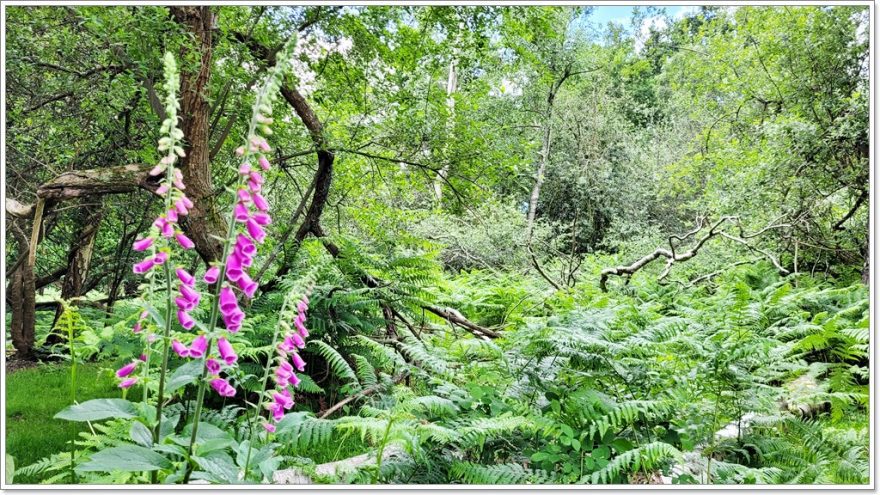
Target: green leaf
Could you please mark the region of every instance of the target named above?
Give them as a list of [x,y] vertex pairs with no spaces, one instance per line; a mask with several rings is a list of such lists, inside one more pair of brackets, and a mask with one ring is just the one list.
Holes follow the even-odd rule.
[[145,447],[150,447],[153,442],[152,433],[144,424],[138,421],[134,421],[130,429],[129,436],[136,443]]
[[629,440],[622,438],[618,438],[612,442],[612,446],[616,452],[621,453],[631,450],[633,448],[633,444]]
[[[203,422],[199,422],[198,430],[196,436],[196,442],[199,443],[209,440],[223,438],[231,438],[230,433],[219,428],[209,423]],[[188,424],[183,430],[183,437],[185,440],[185,444],[188,445],[192,430],[192,424]]]
[[203,442],[198,443],[196,449],[197,455],[204,455],[210,452],[225,449],[233,444],[233,440],[230,438],[211,438]]
[[591,456],[597,460],[607,460],[610,455],[610,449],[604,445],[592,451]]
[[560,427],[561,431],[567,436],[570,437],[574,437],[574,432],[572,428],[568,425],[563,423]]
[[161,455],[147,448],[135,445],[124,445],[103,450],[91,455],[90,460],[76,467],[76,471],[102,471],[106,472],[115,471],[152,471],[172,468],[172,463]]
[[194,456],[193,458],[200,467],[213,476],[228,484],[237,482],[239,470],[235,465],[231,457],[225,453],[216,451],[204,456]]
[[576,451],[580,451],[581,447],[581,444],[579,440],[575,438],[573,440],[572,438],[571,444],[572,448]]
[[80,404],[72,405],[58,413],[53,418],[71,421],[93,421],[111,418],[121,418],[125,419],[135,417],[136,411],[134,404],[126,400],[120,399],[93,399]]
[[182,365],[176,369],[167,382],[165,391],[170,394],[179,389],[197,380],[202,372],[202,360],[192,360]]

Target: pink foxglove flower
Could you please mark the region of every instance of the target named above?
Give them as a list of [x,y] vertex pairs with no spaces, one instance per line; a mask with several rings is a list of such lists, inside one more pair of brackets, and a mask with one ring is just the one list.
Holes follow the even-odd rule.
[[194,305],[197,305],[200,299],[200,294],[189,285],[181,285],[180,290],[181,296],[185,298],[185,299],[194,303]]
[[250,278],[247,273],[243,273],[237,282],[239,286],[248,298],[253,298],[259,284]]
[[174,231],[173,224],[169,222],[165,222],[167,223],[164,223],[161,229],[161,233],[163,237],[170,238],[174,236]]
[[268,160],[263,156],[261,156],[258,161],[261,167],[264,171],[268,171],[270,168],[270,164]]
[[269,205],[263,196],[258,193],[250,194],[255,207],[259,210],[264,212],[269,210]]
[[152,269],[155,263],[152,257],[151,257],[133,265],[133,272],[137,274],[141,274],[145,273],[151,269]]
[[203,356],[207,350],[207,340],[204,335],[200,335],[191,343],[189,352],[190,356],[195,358],[199,358]]
[[207,270],[203,278],[205,282],[211,284],[216,282],[219,277],[220,268],[216,266],[213,266]]
[[252,215],[253,220],[259,225],[263,226],[271,224],[271,218],[266,212],[258,211]]
[[215,379],[211,380],[210,384],[213,389],[220,395],[224,397],[230,397],[234,396],[236,392],[234,388],[225,380],[220,378]]
[[[188,330],[192,328],[195,324],[195,322],[185,310],[181,309],[176,312],[177,314],[178,320],[183,328]],[[200,357],[198,356],[192,356],[195,357]]]
[[181,283],[187,286],[192,287],[195,282],[195,278],[187,271],[183,268],[176,268],[176,274]]
[[125,377],[129,375],[134,371],[138,364],[138,362],[134,361],[122,367],[116,371],[116,376],[120,378]]
[[239,189],[237,192],[238,201],[241,203],[247,204],[251,201],[251,197],[249,192],[245,189]]
[[195,246],[192,240],[182,233],[179,233],[174,236],[183,249],[188,250],[194,248]]
[[118,386],[123,389],[127,389],[134,385],[138,380],[136,377],[132,377],[125,380],[121,382]]
[[235,252],[234,252],[227,257],[226,272],[226,276],[230,281],[235,282],[239,280],[244,272],[243,273],[243,269],[240,256]]
[[248,257],[252,257],[256,254],[257,250],[255,244],[246,236],[242,234],[238,234],[236,239],[235,250],[240,254]]
[[272,424],[267,422],[262,423],[262,425],[265,430],[273,434],[276,430],[276,426]]
[[186,311],[192,309],[192,302],[183,297],[178,297],[173,300],[177,306],[179,310]]
[[146,238],[140,239],[134,242],[133,247],[134,251],[144,251],[149,248],[153,243],[155,239],[148,237]]
[[220,371],[221,366],[219,362],[212,358],[206,359],[205,365],[209,372],[213,375],[217,375]]
[[175,353],[181,357],[185,358],[190,356],[189,349],[185,345],[178,341],[174,340],[171,346]]
[[266,234],[265,232],[259,224],[250,217],[247,221],[246,226],[248,233],[252,239],[258,243],[262,244],[265,238]]
[[299,371],[302,372],[305,370],[306,364],[303,359],[299,356],[299,354],[294,352],[292,355],[292,359],[294,367]]
[[218,348],[221,358],[225,361],[227,365],[231,365],[237,360],[237,356],[235,352],[230,343],[226,339],[221,337],[217,342]]
[[237,222],[245,222],[249,219],[250,214],[246,205],[241,202],[237,202],[234,208],[234,217]]
[[152,176],[157,176],[161,174],[166,170],[167,166],[164,164],[160,163],[155,166],[149,171],[149,175]]

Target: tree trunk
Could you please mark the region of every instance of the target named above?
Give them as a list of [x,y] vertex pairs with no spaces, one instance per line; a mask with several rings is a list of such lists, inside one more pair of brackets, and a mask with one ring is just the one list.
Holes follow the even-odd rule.
[[[444,146],[444,160],[448,147],[448,140],[452,137],[455,118],[455,100],[454,95],[457,90],[457,67],[459,50],[457,41],[452,48],[452,59],[449,66],[446,93],[447,118],[446,123],[446,140]],[[447,159],[446,162],[438,172],[433,184],[435,199],[439,205],[442,200],[443,191],[442,187],[448,176],[450,165]],[[460,22],[459,27],[460,31],[464,29],[464,25]]]
[[[77,221],[76,226],[67,259],[67,269],[63,280],[60,298],[65,300],[84,295],[85,291],[85,284],[88,274],[91,260],[100,223],[104,213],[103,205],[98,206],[88,206],[83,208]],[[62,336],[51,332],[45,341],[48,345],[59,343],[63,340]],[[53,330],[61,315],[63,308],[59,305],[52,326]]]
[[531,243],[532,235],[536,214],[537,204],[544,179],[544,175],[550,152],[551,128],[552,106],[552,98],[551,100],[543,127],[542,149],[533,187],[529,201],[529,208],[527,218],[526,236],[527,242]]
[[10,277],[7,289],[12,315],[10,330],[13,346],[16,350],[16,355],[19,359],[32,360],[35,335],[35,280],[33,270],[33,265],[29,264],[26,259],[29,253],[29,242],[27,237],[18,225],[12,225],[12,232],[18,245],[18,251],[20,262]]
[[[186,154],[180,164],[187,195],[195,205],[180,222],[193,240],[196,250],[206,263],[222,259],[223,245],[218,239],[225,236],[225,226],[215,207],[210,161],[209,133],[210,129],[210,107],[207,97],[212,61],[212,31],[215,27],[216,17],[209,6],[182,6],[171,8],[171,12],[177,22],[187,27],[195,37],[200,63],[192,70],[184,70],[181,75],[181,98],[182,130],[187,141],[184,147]],[[185,60],[192,48],[184,48],[180,58]]]

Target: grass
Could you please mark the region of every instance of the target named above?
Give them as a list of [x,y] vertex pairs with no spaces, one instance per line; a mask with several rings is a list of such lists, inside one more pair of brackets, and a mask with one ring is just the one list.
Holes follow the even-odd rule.
[[[13,456],[16,468],[24,467],[52,454],[69,449],[69,441],[88,426],[84,423],[76,423],[53,419],[54,415],[70,404],[70,363],[54,363],[41,365],[8,373],[6,379],[6,437],[7,453]],[[77,383],[76,398],[79,403],[94,398],[121,397],[121,393],[108,365],[103,363],[77,364]],[[15,483],[30,483],[39,481],[24,477],[15,479]]]

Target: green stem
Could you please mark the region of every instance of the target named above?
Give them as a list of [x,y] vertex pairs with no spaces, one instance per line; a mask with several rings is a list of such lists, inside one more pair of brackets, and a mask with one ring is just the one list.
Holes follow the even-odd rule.
[[376,470],[373,479],[372,483],[374,484],[378,483],[378,481],[380,474],[382,459],[384,451],[393,422],[393,418],[389,418],[377,455],[377,459]]
[[74,337],[74,325],[70,324],[68,326],[68,335],[69,351],[71,358],[71,383],[70,388],[72,404],[76,404],[76,359]]
[[165,321],[165,326],[163,336],[162,365],[160,369],[156,411],[156,424],[153,436],[154,443],[158,443],[160,438],[162,419],[162,411],[164,399],[164,388],[169,356],[170,344],[169,346],[170,334],[170,329],[172,324],[173,304],[172,284],[170,264],[170,260],[166,260],[164,264],[165,270],[167,295]]
[[253,446],[253,430],[254,422],[259,415],[260,408],[266,391],[275,348],[278,340],[281,319],[285,313],[288,303],[289,297],[284,300],[279,315],[279,322],[276,324],[271,346],[264,371],[260,393],[257,402],[254,406],[254,411],[249,421],[249,434],[248,438],[249,442],[248,451],[244,468],[245,477],[247,477]]

